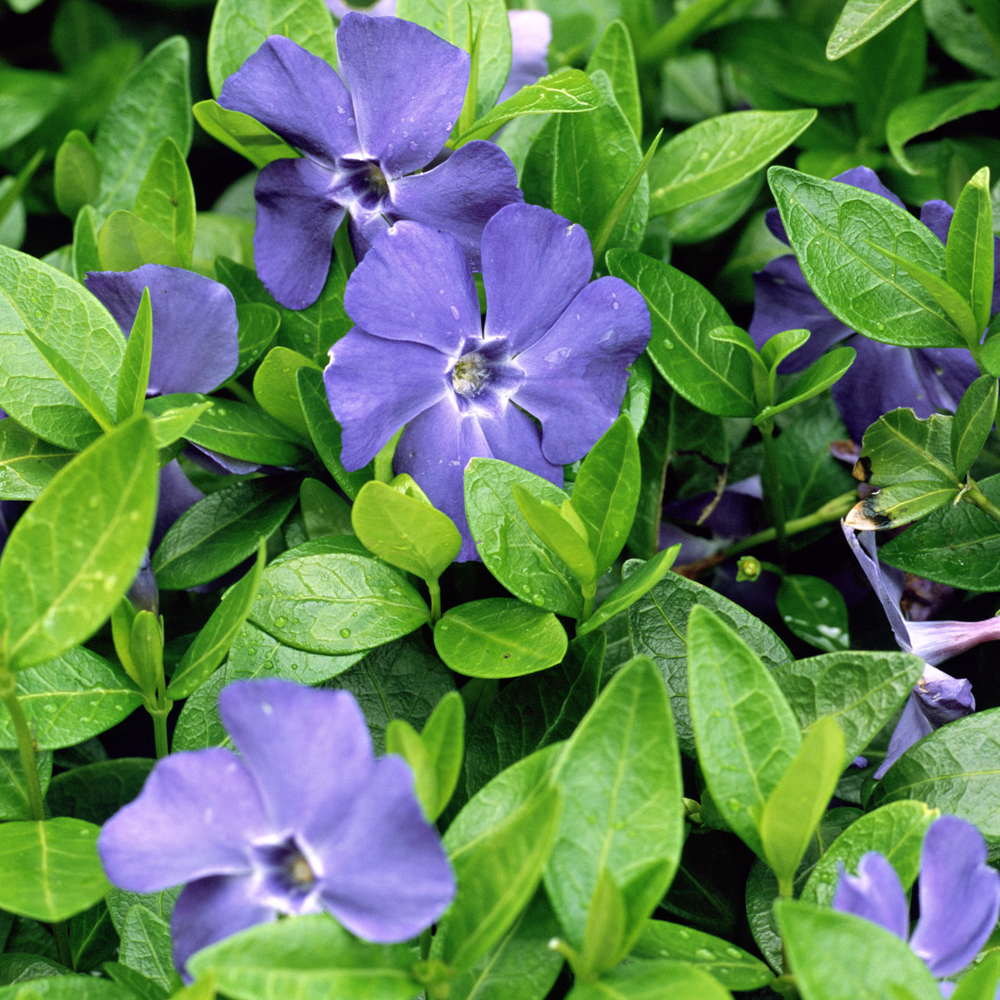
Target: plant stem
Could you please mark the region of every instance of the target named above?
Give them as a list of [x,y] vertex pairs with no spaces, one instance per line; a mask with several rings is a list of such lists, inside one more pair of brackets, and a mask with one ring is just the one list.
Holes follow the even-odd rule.
[[37,763],[34,743],[27,720],[16,694],[16,682],[14,674],[4,665],[0,665],[0,697],[10,714],[15,730],[22,767],[24,771],[30,818],[35,821],[44,821],[43,797],[38,776]]
[[438,578],[429,578],[424,581],[428,588],[431,604],[431,618],[430,622],[432,626],[437,623],[441,616],[441,592]]
[[976,506],[994,520],[1000,522],[1000,508],[995,504],[986,496],[975,482],[970,480],[968,485],[962,494],[962,499]]
[[786,564],[788,555],[788,538],[786,525],[785,504],[782,489],[774,436],[774,421],[768,421],[761,426],[765,462],[764,469],[764,498],[771,515],[781,563]]
[[169,713],[169,707],[159,707],[149,711],[153,721],[155,751],[157,760],[166,757],[169,753],[169,748],[167,728],[167,717]]

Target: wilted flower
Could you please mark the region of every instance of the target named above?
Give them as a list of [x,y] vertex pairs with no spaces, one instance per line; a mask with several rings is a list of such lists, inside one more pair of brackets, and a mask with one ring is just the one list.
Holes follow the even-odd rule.
[[455,881],[436,831],[426,820],[413,790],[413,772],[399,756],[374,757],[368,728],[356,700],[347,692],[305,687],[277,679],[232,682],[219,694],[220,715],[240,755],[222,748],[177,753],[158,761],[139,796],[105,823],[97,847],[110,881],[133,892],[152,892],[187,882],[175,905],[171,923],[175,963],[181,971],[193,952],[249,926],[288,915],[328,911],[357,936],[380,943],[400,942],[415,936],[444,912],[455,894]]
[[450,235],[401,221],[380,238],[349,279],[344,307],[357,325],[332,347],[324,378],[331,407],[342,428],[344,467],[355,470],[368,462],[402,425],[407,425],[395,452],[394,471],[412,474],[432,502],[454,520],[464,535],[459,560],[478,558],[464,514],[463,475],[470,457],[483,456],[505,460],[561,485],[562,466],[582,457],[617,417],[626,388],[628,369],[651,337],[649,313],[642,296],[619,278],[603,277],[588,284],[594,262],[589,240],[583,228],[542,207],[516,204],[500,210],[486,226],[482,242],[483,278],[488,306],[483,325],[473,276],[458,244]]
[[[759,348],[776,332],[803,327],[811,331],[811,339],[782,364],[780,372],[800,372],[836,343],[850,337],[849,343],[858,353],[854,364],[832,388],[832,395],[851,438],[860,442],[866,428],[883,414],[900,407],[911,407],[918,417],[924,418],[939,410],[954,412],[966,388],[980,374],[968,351],[963,348],[909,348],[881,343],[853,331],[827,310],[810,288],[794,255],[789,254],[773,260],[754,276],[755,308],[748,330]],[[856,167],[833,179],[882,196],[902,208],[902,202],[883,185],[868,167]],[[954,210],[943,201],[933,200],[924,204],[919,219],[944,243]],[[777,238],[788,242],[777,208],[767,212],[767,225]],[[1000,282],[995,285],[992,312],[1000,310]]]
[[[1000,874],[986,864],[987,851],[983,837],[974,825],[958,817],[946,815],[935,820],[928,828],[923,842],[918,886],[919,918],[911,936],[909,932],[909,904],[895,868],[880,852],[869,852],[859,860],[857,876],[847,874],[842,863],[832,908],[875,922],[908,943],[936,978],[954,975],[970,964],[996,927],[1000,905]],[[948,984],[941,984],[949,996]]]
[[291,308],[303,308],[316,300],[327,278],[334,234],[346,214],[356,255],[362,257],[377,234],[401,218],[426,223],[453,234],[476,266],[483,226],[499,207],[522,200],[513,164],[496,145],[480,141],[467,143],[430,172],[416,174],[440,153],[463,106],[470,65],[470,55],[414,23],[394,18],[347,13],[336,30],[340,75],[321,59],[282,36],[272,36],[226,81],[219,98],[221,106],[251,115],[301,151],[303,157],[279,159],[263,167],[256,185],[255,263],[262,282],[277,301]]

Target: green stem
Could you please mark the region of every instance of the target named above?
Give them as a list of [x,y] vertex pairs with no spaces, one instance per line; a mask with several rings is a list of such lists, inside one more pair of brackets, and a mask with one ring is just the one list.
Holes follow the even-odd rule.
[[70,969],[74,968],[71,948],[66,921],[59,921],[51,924],[57,949],[57,955],[60,963]]
[[165,708],[160,707],[149,711],[153,722],[155,751],[157,760],[166,757],[169,753],[169,748],[167,728],[167,717],[169,713],[169,707]]
[[[833,498],[813,513],[784,523],[784,528],[787,538],[794,535],[830,522],[840,520],[857,503],[857,493],[853,490]],[[720,554],[720,561],[752,548],[775,540],[777,533],[774,528],[769,528],[750,536],[730,546]]]
[[580,619],[580,623],[584,622],[592,616],[594,608],[594,604],[596,591],[596,587],[592,592],[583,591],[583,595],[584,601],[582,614]]
[[16,693],[16,680],[13,672],[0,664],[0,697],[10,714],[15,730],[22,767],[24,771],[30,818],[35,821],[44,821],[43,798],[38,773],[34,741],[26,718]]
[[775,531],[775,536],[782,564],[787,563],[788,551],[788,538],[786,524],[785,506],[775,444],[773,421],[767,421],[761,427],[762,438],[764,449],[764,498],[770,512]]
[[441,616],[441,592],[438,578],[429,578],[424,581],[428,588],[431,604],[431,626],[437,623]]
[[968,485],[961,495],[962,499],[976,506],[994,520],[1000,522],[1000,508],[995,504],[986,496],[975,482],[970,479]]

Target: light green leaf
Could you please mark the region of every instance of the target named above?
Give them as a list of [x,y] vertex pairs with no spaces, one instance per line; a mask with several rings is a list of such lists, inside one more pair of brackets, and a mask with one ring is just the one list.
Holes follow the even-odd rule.
[[834,26],[827,44],[826,53],[828,59],[837,60],[866,42],[880,32],[916,2],[916,0],[847,0]]
[[73,457],[73,453],[49,444],[23,428],[13,419],[0,420],[0,498],[14,500],[32,500],[36,498],[56,473]]
[[139,189],[134,206],[135,213],[164,236],[175,249],[185,267],[190,265],[195,239],[195,195],[189,171],[184,157],[173,138],[167,136],[160,145],[155,154]]
[[514,483],[512,490],[515,502],[522,516],[543,545],[549,549],[563,562],[567,565],[576,578],[585,596],[593,597],[597,575],[595,561],[585,527],[576,515],[571,503],[567,506],[558,506],[549,501],[537,499],[519,483]]
[[277,159],[298,157],[298,153],[282,139],[265,126],[244,113],[223,108],[215,100],[204,100],[193,104],[193,115],[200,126],[211,136],[247,158],[258,169]]
[[778,413],[797,405],[820,394],[837,382],[853,364],[857,353],[853,347],[838,347],[824,354],[809,366],[782,394],[778,403],[761,411],[754,421],[758,426]]
[[970,306],[973,314],[973,328],[971,342],[978,343],[982,332],[990,320],[994,278],[994,252],[993,215],[990,192],[990,172],[988,167],[982,167],[969,181],[959,198],[948,232],[946,247],[946,270],[948,282]]
[[654,960],[634,962],[622,966],[593,982],[577,982],[567,996],[567,1000],[661,1000],[665,997],[704,1000],[732,1000],[731,995],[714,977],[685,961]]
[[607,25],[587,63],[585,71],[589,74],[599,70],[606,73],[611,83],[615,98],[638,140],[642,138],[642,113],[638,79],[632,42],[625,22],[617,18]]
[[153,324],[149,291],[148,287],[143,289],[136,315],[127,341],[118,383],[116,405],[116,419],[121,422],[142,412],[147,390],[152,353]]
[[122,271],[135,269],[149,263],[175,267],[184,267],[184,261],[174,244],[165,236],[137,214],[126,210],[119,210],[112,213],[102,227],[98,239],[98,251],[101,269]]
[[951,453],[956,476],[963,479],[979,455],[988,437],[996,416],[998,397],[997,378],[991,375],[983,375],[974,381],[965,392],[956,411],[951,428]]
[[660,551],[640,567],[633,570],[624,581],[607,595],[593,615],[577,626],[576,635],[584,635],[603,625],[616,615],[624,611],[646,594],[661,581],[670,569],[680,549],[679,544]]
[[73,219],[84,205],[96,202],[100,192],[101,170],[94,148],[85,133],[75,129],[67,134],[56,154],[54,170],[54,193],[57,205],[62,213]]
[[285,347],[278,346],[271,349],[254,374],[253,389],[255,399],[265,411],[303,436],[308,437],[309,429],[303,413],[296,380],[298,370],[304,366],[320,370],[312,360],[297,352]]

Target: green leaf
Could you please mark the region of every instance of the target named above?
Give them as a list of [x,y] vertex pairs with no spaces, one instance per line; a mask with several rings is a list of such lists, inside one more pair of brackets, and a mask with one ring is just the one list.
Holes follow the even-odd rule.
[[776,414],[815,397],[837,382],[853,364],[856,356],[855,348],[848,347],[838,347],[824,354],[812,364],[786,389],[782,392],[779,402],[775,405],[764,409],[755,419],[756,425],[773,418]]
[[514,483],[512,489],[514,499],[523,518],[542,544],[568,566],[578,582],[585,597],[594,595],[597,574],[595,562],[585,527],[576,515],[570,501],[564,501],[564,506],[558,506],[549,501],[537,499],[519,483]]
[[[25,773],[19,752],[0,749],[0,819],[30,819],[30,800]],[[51,777],[53,758],[51,752],[40,752],[35,755],[35,763],[42,795],[45,796]]]
[[168,530],[152,558],[152,567],[161,589],[183,589],[211,581],[237,565],[257,551],[260,537],[269,537],[284,520],[296,502],[296,493],[288,491],[286,483],[269,479],[241,482],[211,494],[188,509]]
[[374,559],[351,554],[331,553],[286,559],[272,565],[265,571],[250,617],[251,622],[286,644],[308,652],[339,654],[375,647],[407,634],[426,622],[430,617],[428,608],[413,586],[397,571]]
[[487,598],[463,603],[445,613],[434,627],[434,645],[441,659],[452,669],[467,676],[489,678],[509,678],[537,672],[561,662],[566,652],[568,641],[565,631],[554,614],[525,603],[507,598]]
[[920,173],[919,168],[905,155],[904,146],[913,138],[959,118],[981,111],[995,109],[1000,103],[1000,80],[992,80],[953,84],[924,92],[896,106],[888,116],[886,136],[890,151],[904,170],[913,175]]
[[1000,811],[997,806],[1000,789],[1000,756],[1000,709],[989,709],[954,721],[933,732],[912,746],[892,765],[878,784],[871,800],[873,806],[902,799],[919,799],[932,808],[957,815],[976,825],[993,848],[1000,843]]
[[349,535],[353,530],[351,526],[351,506],[343,497],[328,486],[316,479],[305,478],[300,487],[300,506],[307,535],[311,540],[330,535]]
[[997,23],[995,7],[987,0],[974,0],[967,4],[959,0],[924,0],[921,6],[927,25],[935,40],[949,56],[981,75],[995,77],[1000,70],[1000,53],[997,46],[1000,41],[1000,27]]
[[795,874],[823,814],[826,810],[846,762],[844,737],[836,721],[831,716],[823,716],[805,733],[801,745],[784,773],[767,798],[760,816],[760,836],[766,860],[782,886],[787,887],[789,896]]
[[477,457],[470,460],[465,473],[465,492],[466,512],[475,544],[487,568],[511,593],[527,603],[578,619],[583,610],[580,591],[572,571],[547,548],[540,544],[521,513],[513,497],[512,488],[516,482],[534,494],[536,500],[546,500],[560,506],[568,496],[553,484],[527,471],[498,460]]
[[990,321],[994,278],[994,253],[993,214],[990,193],[990,172],[988,167],[983,167],[970,179],[959,198],[948,232],[946,247],[946,270],[948,282],[971,307],[973,315],[973,342],[978,343],[982,331]]
[[916,2],[916,0],[847,0],[832,31],[826,47],[826,57],[831,60],[837,60],[862,45],[880,32]]
[[237,377],[249,368],[264,352],[273,340],[280,324],[280,315],[277,309],[262,303],[252,302],[237,302],[239,356],[236,369],[232,377]]
[[879,530],[900,526],[924,516],[956,497],[962,485],[951,465],[952,417],[935,414],[924,420],[918,419],[910,409],[896,409],[882,416],[865,431],[856,473],[861,469],[865,479],[879,490],[857,504],[844,519],[845,524],[860,530]]
[[36,498],[59,470],[73,457],[73,453],[43,441],[22,427],[13,419],[0,420],[0,497],[12,500],[32,500]]
[[167,696],[174,700],[186,697],[202,684],[224,659],[249,613],[255,599],[266,559],[266,543],[262,537],[258,546],[256,563],[239,581],[227,590],[218,606],[185,653],[172,676],[167,691]]
[[118,382],[115,415],[119,423],[142,412],[148,384],[152,352],[152,338],[153,334],[152,313],[148,287],[143,289],[136,315],[127,341]]
[[887,1000],[897,987],[916,1000],[939,1000],[940,993],[936,982],[921,959],[910,949],[907,943],[873,922],[854,915],[831,910],[821,910],[810,904],[791,900],[779,900],[776,904],[776,915],[795,980],[804,1000]]
[[[737,632],[771,670],[793,659],[787,648],[774,632],[756,617],[709,588],[674,574],[669,574],[644,597],[630,606],[627,612],[630,645],[633,655],[645,655],[653,659],[665,680],[681,749],[690,756],[695,757],[695,744],[688,698],[688,654],[687,623],[691,611],[696,604],[710,609]],[[626,582],[631,578],[626,572]]]
[[525,906],[537,887],[550,854],[563,810],[562,797],[558,788],[548,786],[540,789],[522,805],[479,837],[455,847],[447,835],[445,841],[458,884],[458,894],[439,926],[441,959],[461,973],[470,968],[497,943]]
[[963,478],[978,457],[986,442],[995,419],[998,400],[997,378],[991,375],[983,375],[976,379],[965,392],[956,411],[951,428],[951,453],[956,476]]
[[192,110],[195,120],[211,136],[247,158],[258,169],[277,159],[294,158],[299,155],[288,143],[259,122],[244,113],[223,108],[214,100],[205,100],[195,103]]
[[[910,527],[879,549],[879,554],[888,564],[949,585],[977,591],[1000,589],[1000,565],[996,558],[997,545],[1000,540],[1000,524],[972,504],[961,503],[957,505],[945,505]],[[993,476],[979,482],[978,486],[993,503],[1000,503],[1000,476]]]
[[336,67],[337,59],[334,26],[328,10],[322,0],[220,0],[215,9],[208,39],[208,73],[213,95],[218,97],[226,78],[236,71],[264,42],[270,34],[283,35]]
[[[0,988],[0,1000],[135,1000],[136,995],[131,988],[109,981],[87,976],[54,975],[52,968],[45,968],[45,978],[33,979],[28,983],[20,982]],[[40,959],[43,963],[49,960]]]
[[383,560],[426,581],[436,580],[453,561],[461,548],[461,535],[449,517],[425,501],[403,493],[384,482],[371,480],[359,490],[351,511],[351,522],[355,533],[366,548]]
[[650,216],[657,216],[719,193],[733,187],[764,167],[795,140],[817,117],[814,108],[788,111],[740,111],[718,116],[693,125],[670,140],[658,151],[650,166]]
[[149,263],[175,267],[184,267],[184,261],[174,245],[161,233],[140,216],[130,211],[119,210],[112,213],[101,229],[98,239],[98,251],[101,268],[105,270],[132,270]]
[[180,984],[180,978],[174,968],[171,958],[171,936],[169,922],[143,906],[132,906],[127,913],[122,930],[119,956],[121,963],[143,976],[147,982],[155,983],[165,992]]
[[2,658],[10,669],[21,669],[48,660],[89,637],[104,622],[133,579],[152,529],[157,487],[158,463],[149,422],[141,420],[126,424],[100,439],[60,470],[12,530],[0,562],[0,632],[3,636]]
[[759,356],[769,373],[774,372],[782,361],[809,341],[810,331],[802,329],[790,329],[775,334],[768,339],[760,349]]
[[993,950],[977,964],[972,965],[961,977],[955,990],[952,995],[952,1000],[992,1000],[995,996],[997,988],[1000,983],[1000,954]]
[[[149,407],[150,400],[145,401],[143,408],[152,419],[154,438],[157,448],[165,448],[182,438],[198,418],[213,405],[213,400],[201,396],[202,401],[189,406],[181,406],[173,408]],[[154,415],[154,410],[159,410],[158,414]]]
[[96,202],[99,196],[101,171],[94,148],[86,134],[75,128],[67,134],[56,154],[54,169],[54,195],[59,210],[73,220],[82,206]]
[[781,581],[776,598],[777,607],[783,621],[796,636],[827,653],[850,648],[850,641],[847,608],[841,592],[826,580],[815,576],[787,575]]
[[367,1000],[411,1000],[421,989],[409,972],[415,958],[407,944],[379,945],[360,941],[325,913],[257,925],[210,946],[192,956],[187,965],[196,977],[213,975],[220,991],[237,1000],[328,1000],[332,997],[363,997]]
[[772,167],[767,175],[790,241],[810,287],[833,314],[850,327],[882,342],[911,347],[946,347],[966,345],[938,302],[914,279],[900,271],[883,250],[904,252],[906,259],[934,275],[945,274],[945,247],[929,230],[888,199],[844,183],[810,177],[784,167]]
[[254,374],[253,389],[255,399],[265,411],[304,437],[308,437],[309,430],[300,402],[297,383],[297,371],[305,366],[318,370],[318,366],[310,359],[285,347],[278,346],[271,349]]
[[567,1000],[661,1000],[665,997],[692,998],[699,1000],[731,1000],[731,995],[719,982],[706,972],[683,961],[656,960],[630,963],[622,966],[593,982],[578,981],[567,996]]
[[90,205],[84,205],[78,213],[74,225],[72,252],[73,258],[73,273],[79,282],[83,281],[88,271],[99,270],[101,266],[97,248],[99,233],[105,217]]
[[657,369],[674,389],[700,409],[717,416],[754,416],[756,412],[750,359],[734,345],[710,337],[712,331],[732,324],[724,309],[703,286],[677,269],[639,253],[623,250],[608,252],[607,263],[610,273],[629,282],[645,297],[651,313],[652,336],[647,352]]
[[660,920],[649,920],[630,954],[631,959],[652,960],[663,959],[687,963],[707,972],[729,990],[748,991],[762,987],[773,981],[774,975],[765,964],[747,952],[725,940],[692,927]]
[[67,82],[56,74],[16,68],[5,65],[0,69],[0,91],[4,96],[3,104],[0,108],[0,150],[11,146],[30,133],[46,118],[64,96],[67,86]]
[[645,595],[662,580],[670,569],[680,549],[679,544],[659,552],[640,567],[632,571],[624,581],[606,596],[594,614],[577,626],[576,635],[584,635],[603,625],[616,615],[624,611]]
[[559,113],[578,113],[592,111],[601,105],[602,97],[587,74],[580,70],[568,68],[540,78],[537,82],[523,88],[473,123],[454,143],[455,148],[459,148],[471,140],[488,138],[505,124],[520,116]]
[[563,818],[545,875],[546,889],[569,942],[578,949],[583,943],[590,909],[603,872],[613,879],[624,900],[626,920],[620,952],[608,958],[609,966],[620,960],[638,937],[648,917],[662,897],[676,870],[683,840],[683,809],[679,759],[668,700],[662,680],[650,659],[639,656],[616,673],[566,745],[556,765],[554,779],[564,796]]
[[905,891],[910,889],[919,874],[923,839],[927,829],[937,814],[922,802],[903,800],[884,805],[863,815],[844,831],[823,854],[811,872],[801,894],[803,901],[830,906],[840,880],[840,864],[854,874],[863,855],[871,851],[878,851],[895,867]]
[[296,376],[300,400],[311,438],[319,456],[333,478],[350,499],[355,499],[360,489],[371,477],[370,466],[360,470],[347,472],[340,461],[341,447],[341,428],[333,416],[325,390],[321,373],[304,367],[297,370]]
[[0,825],[0,858],[5,874],[0,887],[0,907],[17,914],[48,922],[61,921],[87,908],[102,898],[110,887],[97,854],[96,842],[100,829],[91,824],[65,816],[41,822],[16,821]]
[[94,141],[94,150],[101,167],[101,194],[98,208],[106,214],[118,209],[131,209],[152,161],[165,137],[172,138],[183,155],[190,149],[192,133],[188,43],[182,36],[175,36],[160,43],[127,78],[99,124]]
[[740,636],[704,606],[697,605],[691,609],[688,628],[688,656],[691,717],[702,771],[715,804],[734,832],[760,856],[764,856],[759,826],[761,811],[802,744],[798,723],[772,674]]
[[184,156],[172,137],[167,136],[156,151],[136,197],[135,212],[167,239],[186,266],[190,264],[195,242],[195,195],[190,175]]
[[633,48],[627,26],[621,19],[615,19],[608,24],[588,60],[585,71],[589,74],[599,70],[606,74],[611,83],[615,99],[638,140],[642,138],[642,113],[638,79]]
[[54,816],[68,815],[100,825],[126,804],[138,796],[155,763],[151,758],[117,758],[109,760],[101,760],[61,772],[50,786],[46,799],[46,806]]

